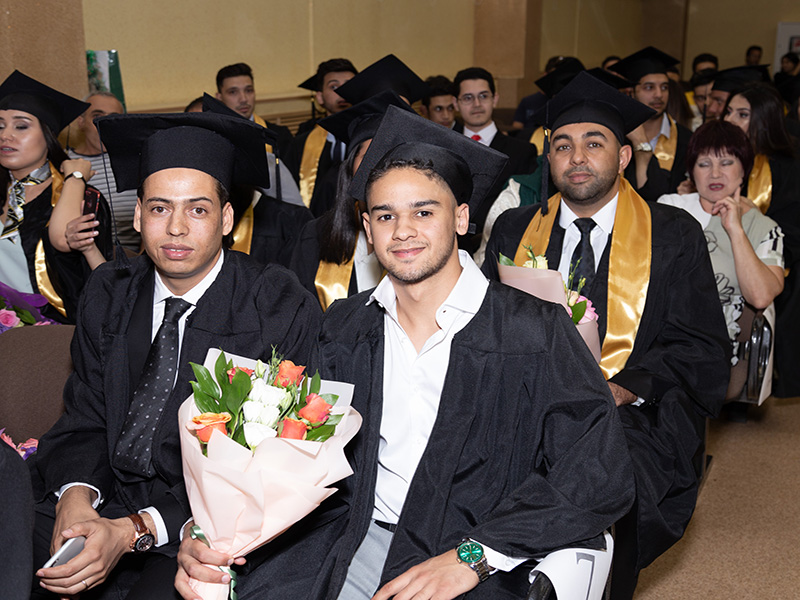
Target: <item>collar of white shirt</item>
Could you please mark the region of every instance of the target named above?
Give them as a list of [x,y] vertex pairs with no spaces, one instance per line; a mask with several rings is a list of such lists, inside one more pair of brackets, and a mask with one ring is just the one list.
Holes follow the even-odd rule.
[[671,127],[670,122],[668,116],[665,111],[662,116],[662,123],[661,128],[658,134],[649,142],[654,149],[658,141],[659,137],[663,135],[665,138],[669,139],[670,135]]
[[[476,314],[484,300],[488,285],[488,281],[469,255],[464,250],[458,250],[459,260],[462,267],[462,273],[447,298],[437,310],[436,316],[438,325],[443,329],[448,329],[456,317],[460,313]],[[371,295],[367,303],[377,302],[393,320],[397,322],[396,302],[397,298],[391,279],[389,276],[383,278]],[[448,312],[449,308],[456,309]]]
[[177,296],[172,293],[164,283],[156,269],[155,276],[154,295],[153,302],[154,306],[168,298],[173,297],[181,298],[194,306],[213,283],[221,270],[224,259],[224,251],[221,251],[219,257],[209,273],[197,284],[190,290],[182,296]]
[[[606,234],[610,235],[613,229],[618,199],[618,193],[603,207],[591,217],[595,222],[597,227]],[[560,205],[559,220],[559,225],[566,231],[571,224],[579,217],[571,210],[562,198]]]
[[464,126],[464,135],[471,138],[474,135],[479,135],[480,137],[479,143],[489,147],[494,138],[498,133],[498,129],[494,121],[491,121],[489,125],[477,132],[471,130]]

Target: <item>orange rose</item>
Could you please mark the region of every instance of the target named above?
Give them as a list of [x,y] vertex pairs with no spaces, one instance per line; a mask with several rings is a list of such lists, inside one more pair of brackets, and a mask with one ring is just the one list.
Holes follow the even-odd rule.
[[279,364],[279,370],[273,385],[277,386],[288,387],[290,384],[299,385],[303,376],[304,366],[296,365],[291,361],[285,360]]
[[232,368],[227,371],[229,378],[229,383],[233,383],[232,382],[237,370],[244,372],[250,377],[255,371],[252,369],[237,366]]
[[325,422],[328,418],[332,405],[328,404],[321,396],[313,393],[309,393],[306,398],[307,405],[297,413],[300,417],[314,424],[320,424]]
[[301,440],[305,439],[307,431],[307,425],[303,422],[295,419],[285,418],[282,422],[282,429],[280,435],[281,438],[290,439],[296,439]]
[[213,430],[217,430],[226,435],[227,435],[226,425],[231,419],[231,415],[227,413],[203,413],[203,414],[193,417],[191,422],[188,426],[190,430],[194,430],[198,438],[203,442],[207,443],[211,436]]

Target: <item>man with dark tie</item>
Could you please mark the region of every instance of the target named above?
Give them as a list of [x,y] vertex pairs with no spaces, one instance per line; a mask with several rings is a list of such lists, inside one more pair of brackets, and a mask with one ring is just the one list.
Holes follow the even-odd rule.
[[75,369],[64,389],[65,414],[41,440],[34,475],[36,503],[35,567],[39,566],[70,537],[86,536],[84,551],[68,563],[36,572],[45,591],[63,596],[79,594],[92,597],[152,597],[150,587],[170,590],[181,527],[190,517],[181,464],[177,408],[191,393],[191,362],[202,363],[209,348],[218,347],[235,354],[269,359],[273,347],[297,364],[307,364],[319,324],[319,304],[287,270],[274,265],[263,267],[244,254],[223,249],[223,238],[233,227],[233,211],[228,198],[232,184],[269,185],[262,129],[246,120],[224,115],[190,113],[178,115],[118,115],[97,121],[119,189],[139,189],[133,225],[141,233],[145,254],[127,265],[104,264],[93,273],[83,295],[71,354]]
[[632,598],[639,572],[682,536],[697,499],[699,471],[703,457],[704,419],[718,414],[723,403],[730,370],[726,329],[703,233],[697,224],[684,214],[645,202],[622,175],[633,154],[625,135],[651,117],[655,111],[582,72],[548,103],[546,125],[551,131],[549,162],[557,193],[546,203],[509,210],[497,218],[487,248],[483,272],[492,279],[498,279],[497,258],[500,252],[522,266],[528,248],[547,257],[549,264],[566,278],[574,269],[577,278],[587,278],[581,293],[591,300],[599,316],[598,326],[602,346],[600,366],[616,402],[625,431],[636,478],[636,504],[617,524],[611,598]]

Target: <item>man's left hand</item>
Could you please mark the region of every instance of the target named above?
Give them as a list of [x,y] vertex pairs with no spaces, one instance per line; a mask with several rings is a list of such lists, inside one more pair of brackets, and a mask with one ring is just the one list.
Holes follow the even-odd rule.
[[405,600],[413,598],[417,600],[450,600],[459,596],[474,588],[479,582],[478,575],[469,566],[458,562],[455,548],[445,553],[430,559],[412,568],[386,584],[376,593],[372,600],[382,600],[390,598],[397,600]]

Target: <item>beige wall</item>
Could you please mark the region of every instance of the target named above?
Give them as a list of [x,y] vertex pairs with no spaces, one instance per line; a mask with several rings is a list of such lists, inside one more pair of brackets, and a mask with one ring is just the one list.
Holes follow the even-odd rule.
[[215,72],[222,66],[241,61],[249,63],[254,70],[258,99],[287,98],[286,102],[271,105],[270,110],[304,110],[309,105],[296,85],[312,74],[320,61],[334,57],[349,57],[359,69],[392,51],[423,77],[441,73],[451,76],[471,61],[473,50],[473,12],[470,4],[461,0],[242,0],[234,3],[209,0],[164,2],[160,0],[83,0],[86,47],[94,50],[118,49],[127,103],[131,111],[182,107],[204,91],[215,92]]
[[643,47],[641,34],[643,9],[641,0],[543,0],[540,66],[541,72],[549,58],[558,55],[574,56],[581,60],[588,69],[598,66],[605,57],[613,54],[624,56]]
[[720,68],[729,68],[744,64],[745,52],[749,45],[761,45],[764,50],[763,63],[773,63],[777,24],[782,21],[800,22],[800,3],[795,0],[762,0],[755,2],[751,0],[690,0],[689,9],[689,24],[687,34],[687,46],[685,59],[689,64],[694,56],[702,52],[712,52],[720,58]]

